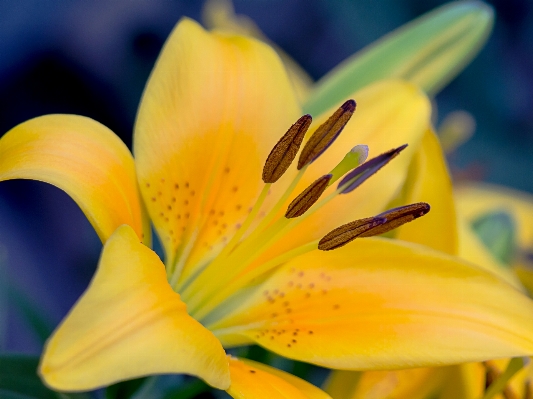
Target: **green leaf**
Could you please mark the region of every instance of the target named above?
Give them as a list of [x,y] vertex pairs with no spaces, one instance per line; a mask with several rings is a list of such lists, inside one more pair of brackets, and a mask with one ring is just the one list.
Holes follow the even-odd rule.
[[508,266],[512,261],[517,247],[516,236],[516,225],[511,215],[503,211],[497,211],[484,214],[472,221],[472,228],[493,256]]
[[440,7],[395,30],[352,56],[340,64],[318,82],[304,107],[304,112],[317,115],[350,97],[356,90],[377,80],[389,78],[400,78],[416,83],[430,95],[434,95],[459,73],[474,57],[482,47],[488,37],[493,25],[493,9],[488,5],[478,1],[462,1],[448,4]]
[[57,399],[56,393],[47,388],[41,381],[36,372],[40,358],[34,356],[16,355],[2,355],[0,358],[0,398],[25,399],[29,398],[48,399]]

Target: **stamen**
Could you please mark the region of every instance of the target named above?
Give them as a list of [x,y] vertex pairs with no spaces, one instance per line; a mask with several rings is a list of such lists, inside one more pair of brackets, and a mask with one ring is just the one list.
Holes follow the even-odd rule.
[[421,202],[391,209],[374,217],[357,220],[334,229],[319,241],[318,249],[326,251],[335,249],[343,246],[359,237],[369,237],[379,235],[385,233],[422,216],[428,213],[430,209],[429,204]]
[[328,186],[332,176],[330,173],[319,178],[308,187],[290,203],[290,204],[285,215],[286,218],[294,218],[302,215],[317,201]]
[[333,230],[321,239],[318,244],[318,249],[325,251],[336,249],[345,245],[354,240],[363,233],[380,225],[386,222],[386,218],[374,217],[369,217],[371,218],[362,219],[351,222],[341,226]]
[[309,115],[304,115],[295,122],[273,148],[270,153],[265,163],[262,176],[264,183],[274,183],[284,174],[296,156],[299,150],[304,137],[312,121],[312,117]]
[[382,234],[394,229],[425,215],[430,211],[430,205],[423,202],[421,202],[391,209],[376,216],[377,217],[386,219],[385,223],[374,228],[360,235],[360,237],[369,237]]
[[367,159],[369,150],[367,145],[357,145],[350,150],[345,156],[341,162],[330,172],[333,176],[329,184],[330,185],[334,184],[337,180],[349,171],[364,163]]
[[356,168],[342,179],[338,186],[341,194],[345,194],[349,193],[359,186],[370,177],[373,175],[394,158],[407,147],[407,143],[397,148],[390,150],[368,161]]
[[356,104],[354,100],[348,100],[324,123],[318,127],[304,147],[300,155],[298,163],[298,169],[300,169],[306,165],[311,163],[315,160],[334,142],[350,119],[355,110]]

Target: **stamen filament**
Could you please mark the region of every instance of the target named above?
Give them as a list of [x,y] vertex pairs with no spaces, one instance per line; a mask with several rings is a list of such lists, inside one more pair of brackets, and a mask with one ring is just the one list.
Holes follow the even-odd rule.
[[241,239],[255,219],[269,192],[271,184],[267,182],[264,186],[256,202],[240,228],[235,234],[230,241],[205,269],[198,274],[196,276],[188,285],[183,282],[176,288],[185,296],[189,295],[198,281],[202,279],[209,272],[207,271],[217,270],[219,267],[238,244]]
[[235,234],[213,262],[214,263],[219,259],[223,259],[236,247],[243,236],[249,228],[255,219],[267,196],[271,186],[271,182],[264,185],[264,186],[258,198],[251,211],[248,215],[245,220]]
[[[222,276],[218,275],[219,285],[230,284],[233,278],[237,276],[242,272],[267,249],[276,242],[279,237],[283,236],[293,229],[314,213],[324,206],[341,192],[344,187],[343,185],[321,201],[315,204],[303,215],[294,219],[281,218],[264,231],[255,230],[227,259],[227,264],[231,264],[233,267]],[[207,301],[211,302],[211,298],[217,294],[213,292],[216,288],[210,288],[208,281],[215,277],[211,274],[207,279],[206,275],[216,271],[212,268],[194,281],[195,286],[199,282],[198,286],[203,288],[196,291],[197,297],[187,297],[188,311],[192,314],[197,312]],[[315,242],[315,248],[318,248],[318,242]],[[188,291],[182,295],[190,294]],[[224,282],[219,282],[221,277]],[[268,271],[264,267],[263,272]],[[203,299],[199,298],[200,294]],[[202,276],[205,280],[201,280]]]
[[[253,241],[263,235],[265,229],[270,224],[272,220],[279,212],[288,199],[303,176],[308,166],[304,166],[301,170],[299,170],[295,177],[284,193],[274,206],[255,228],[253,232],[240,244],[233,237],[228,245],[229,248],[230,244],[236,251],[232,251],[237,253],[246,242]],[[228,257],[232,252],[228,250],[224,249],[209,265],[205,270],[200,273],[182,293],[183,296],[191,295],[195,291],[195,287],[202,287],[202,284],[197,283],[203,279],[209,282],[209,279],[213,278],[213,274],[218,274],[219,270],[226,261]],[[238,231],[243,231],[238,238],[239,240],[244,234],[244,223]],[[247,220],[254,221],[250,218],[247,218]],[[184,284],[179,288],[183,289]],[[205,290],[205,286],[201,289]],[[250,216],[253,211],[248,215]],[[264,193],[262,192],[260,196]]]
[[307,165],[300,169],[295,177],[292,182],[281,197],[274,206],[269,212],[261,221],[256,228],[253,234],[258,234],[262,233],[265,228],[272,222],[273,218],[277,216],[281,209],[286,203],[290,195],[291,195],[303,176],[308,166]]
[[[361,177],[359,173],[352,175],[351,179],[343,179],[335,191],[315,204],[305,213],[297,218],[289,220],[282,218],[266,229],[262,229],[266,216],[255,230],[228,258],[228,264],[232,265],[231,273],[226,273],[223,278],[225,283],[229,282],[249,265],[254,260],[260,256],[272,244],[276,242],[277,238],[291,230],[328,203],[339,194],[343,193]],[[385,162],[381,161],[383,155],[376,157],[380,160],[378,169],[373,166],[374,160],[370,160],[374,174],[376,170],[378,170],[399,153],[405,146],[398,148],[386,153],[386,158],[390,158]],[[289,195],[292,190],[296,180],[299,180],[297,176],[283,197],[274,208],[282,207],[284,203],[283,199]],[[207,284],[204,283],[201,295],[208,301],[212,290],[207,289]],[[268,216],[268,222],[277,215],[277,210],[273,209]],[[216,269],[210,267],[202,276],[210,273],[217,273]],[[304,168],[298,173],[303,175]],[[391,157],[389,153],[396,154]],[[194,283],[200,281],[199,277]],[[196,305],[202,306],[201,302]],[[193,303],[190,299],[189,304]]]
[[196,242],[198,231],[197,229],[191,236],[187,243],[183,248],[177,262],[174,261],[172,264],[172,268],[168,269],[172,271],[168,274],[170,274],[169,283],[173,289],[177,289],[177,286],[184,266]]
[[205,305],[198,308],[194,313],[195,318],[201,321],[219,306],[223,305],[223,301],[257,277],[269,271],[273,268],[286,262],[291,259],[316,249],[318,245],[318,240],[315,240],[283,253],[251,270],[246,273],[241,273],[238,277],[233,280],[220,291],[213,296],[209,298],[209,301],[205,303]]

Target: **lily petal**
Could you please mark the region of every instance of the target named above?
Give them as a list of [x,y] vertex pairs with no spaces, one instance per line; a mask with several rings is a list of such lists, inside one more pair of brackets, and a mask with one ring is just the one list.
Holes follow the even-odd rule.
[[328,399],[330,396],[318,388],[307,382],[290,374],[257,362],[245,359],[237,359],[230,356],[229,361],[231,377],[231,385],[227,392],[233,397],[237,399]]
[[325,390],[335,399],[371,399],[376,398],[399,399],[424,399],[433,395],[442,385],[449,374],[451,368],[425,368],[389,371],[370,371],[362,373],[343,370],[333,371],[327,381]]
[[273,274],[241,307],[209,327],[223,342],[230,341],[234,335],[242,335],[283,356],[331,368],[346,369],[388,369],[433,366],[510,356],[521,356],[533,353],[533,340],[530,333],[533,328],[533,302],[512,287],[491,274],[460,260],[415,244],[386,239],[368,238],[331,252],[312,252],[291,260]]
[[164,266],[154,252],[140,243],[134,231],[127,225],[118,228],[106,243],[96,275],[87,290],[47,343],[42,359],[39,372],[44,381],[54,389],[64,391],[89,390],[123,380],[157,373],[186,373],[198,376],[211,385],[225,390],[230,384],[227,358],[220,343],[212,334],[187,314],[186,306],[167,283]]
[[299,101],[304,102],[308,96],[312,88],[313,80],[298,63],[264,34],[253,20],[247,16],[242,14],[236,14],[231,0],[207,0],[204,4],[202,11],[202,17],[203,25],[212,30],[218,30],[240,35],[250,36],[259,39],[275,49],[286,67],[287,73],[290,79]]
[[103,242],[122,224],[130,224],[140,238],[144,235],[144,239],[148,244],[150,240],[150,229],[148,220],[141,203],[132,155],[126,146],[111,130],[90,118],[74,115],[46,115],[29,120],[13,128],[0,139],[0,180],[19,179],[30,179],[42,181],[55,185],[69,194],[80,207],[87,217]]
[[179,256],[185,275],[189,274],[213,255],[233,235],[253,204],[262,187],[261,172],[268,153],[283,134],[302,115],[282,64],[273,50],[266,45],[254,39],[219,33],[210,34],[193,21],[184,18],[177,26],[166,43],[149,80],[142,99],[135,128],[134,147],[141,190],[156,229],[162,240],[169,265]]
[[422,244],[453,255],[457,255],[458,248],[457,227],[455,208],[451,182],[443,152],[437,137],[433,131],[428,129],[425,134],[412,162],[409,171],[409,175],[405,189],[406,193],[403,199],[404,203],[426,202],[431,205],[431,212],[415,223],[405,224],[397,230],[396,238]]

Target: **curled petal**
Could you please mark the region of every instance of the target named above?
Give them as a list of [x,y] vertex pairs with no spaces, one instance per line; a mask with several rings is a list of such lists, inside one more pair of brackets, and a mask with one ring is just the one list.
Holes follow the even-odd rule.
[[144,235],[144,241],[149,243],[150,235],[149,222],[143,208],[137,185],[136,175],[132,156],[125,144],[108,128],[89,118],[76,115],[46,115],[29,120],[13,128],[0,139],[0,180],[19,179],[31,179],[50,183],[62,189],[76,201],[95,229],[100,239],[104,242],[121,224],[130,224],[140,238]]
[[240,334],[283,356],[332,368],[345,369],[387,369],[433,366],[511,356],[521,356],[533,353],[533,302],[511,286],[491,274],[465,262],[418,245],[394,240],[367,238],[334,251],[324,252],[311,252],[291,260],[274,273],[256,292],[237,309],[208,327],[225,342]]
[[451,181],[444,156],[438,139],[434,133],[428,129],[423,138],[419,148],[416,152],[409,169],[409,173],[405,188],[406,194],[403,199],[404,204],[420,201],[428,202],[433,210],[423,218],[415,223],[404,225],[398,229],[397,238],[426,245],[432,248],[454,255],[458,254],[457,222]]
[[200,377],[213,386],[224,390],[230,385],[227,359],[219,341],[207,330],[187,314],[186,306],[168,284],[164,267],[155,253],[140,243],[130,226],[121,226],[109,239],[104,248],[97,272],[89,287],[46,344],[39,371],[45,383],[56,390],[71,391],[90,390],[119,381],[152,374],[169,373],[186,373]]

